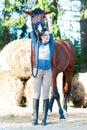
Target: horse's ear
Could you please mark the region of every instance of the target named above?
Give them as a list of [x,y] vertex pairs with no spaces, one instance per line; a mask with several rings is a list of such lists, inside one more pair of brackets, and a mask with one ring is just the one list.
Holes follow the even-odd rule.
[[29,15],[33,14],[32,13],[32,11],[25,11],[23,12]]
[[45,15],[51,13],[53,11],[49,10],[47,11],[42,12],[45,14]]

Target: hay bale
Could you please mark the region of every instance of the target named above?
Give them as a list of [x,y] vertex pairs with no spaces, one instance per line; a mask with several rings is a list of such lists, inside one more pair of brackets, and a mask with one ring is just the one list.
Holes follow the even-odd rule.
[[28,79],[31,75],[31,64],[30,60],[31,52],[31,40],[29,39],[18,39],[20,40],[15,40],[9,43],[5,46],[1,52],[0,57],[0,67],[1,71],[3,69],[8,70],[17,77],[21,79]]
[[20,79],[15,76],[12,75],[9,71],[5,70],[0,70],[0,105],[2,106],[6,105],[4,106],[19,106],[20,104],[20,102],[24,93],[24,88],[23,84]]
[[33,104],[33,91],[32,82],[32,78],[31,78],[27,81],[26,81],[25,85],[24,94],[26,98],[26,106],[29,107],[30,112],[31,111]]
[[75,106],[78,107],[87,107],[87,73],[79,73],[75,75],[72,80],[72,100]]

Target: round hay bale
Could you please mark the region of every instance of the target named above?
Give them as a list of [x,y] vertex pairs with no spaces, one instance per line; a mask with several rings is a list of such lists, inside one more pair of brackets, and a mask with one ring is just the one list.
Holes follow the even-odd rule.
[[29,79],[27,78],[31,77],[31,63],[30,59],[31,53],[31,40],[29,39],[18,39],[20,40],[15,40],[9,43],[5,46],[1,52],[0,57],[0,69],[6,69],[10,71],[12,71],[10,72],[19,78],[22,79]]
[[32,78],[30,78],[27,82],[26,80],[25,87],[24,94],[26,98],[26,106],[29,107],[30,111],[33,105],[33,91],[32,82]]
[[78,107],[87,107],[87,73],[79,73],[75,75],[72,80],[72,100],[75,106]]
[[20,102],[24,93],[24,88],[23,84],[20,79],[12,75],[9,71],[5,70],[0,70],[0,105],[4,106],[2,105],[15,106],[19,106],[20,104]]

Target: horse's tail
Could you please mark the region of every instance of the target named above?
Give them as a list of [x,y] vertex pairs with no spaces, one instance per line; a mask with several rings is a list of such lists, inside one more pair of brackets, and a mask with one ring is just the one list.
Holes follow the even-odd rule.
[[[66,93],[68,100],[71,98],[71,84],[70,82],[68,89],[67,93]],[[64,71],[63,74],[63,92],[64,90],[66,80],[66,76]]]
[[64,71],[63,74],[63,91],[64,89],[65,84],[66,80],[66,77]]

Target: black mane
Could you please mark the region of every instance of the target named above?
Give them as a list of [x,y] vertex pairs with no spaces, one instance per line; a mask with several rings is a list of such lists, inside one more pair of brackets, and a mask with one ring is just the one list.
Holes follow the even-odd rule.
[[32,10],[32,14],[36,15],[44,13],[42,12],[44,11],[40,8],[35,8],[37,9]]

